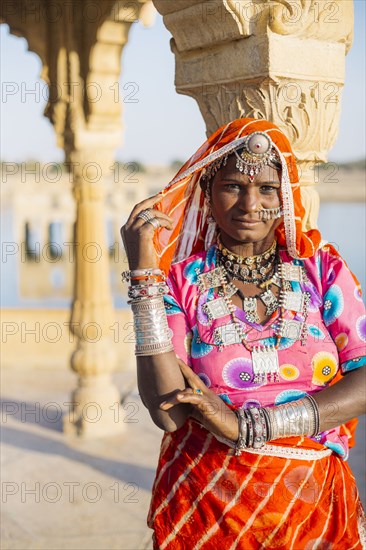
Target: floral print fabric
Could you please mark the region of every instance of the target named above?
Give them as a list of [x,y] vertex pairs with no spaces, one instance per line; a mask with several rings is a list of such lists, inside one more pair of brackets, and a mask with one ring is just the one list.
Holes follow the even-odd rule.
[[[321,390],[330,384],[336,376],[365,365],[366,318],[360,290],[345,262],[325,246],[311,258],[293,261],[284,249],[280,249],[281,261],[304,266],[309,282],[303,283],[291,282],[293,292],[307,291],[310,295],[307,320],[308,337],[305,346],[298,340],[281,338],[278,351],[280,370],[280,381],[270,383],[254,382],[251,355],[241,342],[219,347],[215,341],[214,330],[231,323],[230,314],[210,322],[204,310],[205,303],[214,297],[215,289],[210,289],[200,293],[197,283],[199,273],[208,272],[216,267],[216,245],[207,250],[171,266],[168,282],[170,293],[165,299],[169,325],[173,332],[173,341],[176,354],[194,369],[207,386],[226,402],[237,407],[264,406],[276,405],[300,398]],[[248,321],[243,310],[236,308],[235,316],[248,332],[248,344],[275,344],[274,328],[278,319],[278,311],[263,326]],[[348,438],[339,427],[317,435],[316,440],[346,459],[348,455]],[[286,311],[284,318],[302,320],[300,313]]]

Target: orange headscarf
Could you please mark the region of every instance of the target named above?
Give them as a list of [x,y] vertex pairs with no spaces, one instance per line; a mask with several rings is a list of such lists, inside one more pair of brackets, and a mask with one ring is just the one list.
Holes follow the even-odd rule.
[[281,189],[281,206],[285,217],[276,231],[278,243],[286,248],[292,258],[305,258],[313,256],[320,244],[321,236],[318,230],[314,229],[305,232],[302,228],[302,223],[305,213],[301,200],[299,179],[294,155],[287,137],[273,124],[267,121],[248,118],[240,118],[218,129],[183,166],[174,178],[161,192],[162,199],[155,207],[173,218],[175,222],[172,232],[162,228],[156,232],[154,241],[161,269],[167,272],[172,262],[181,260],[205,249],[212,243],[212,237],[207,219],[208,211],[199,182],[204,168],[212,162],[241,146],[245,140],[245,136],[254,132],[264,132],[269,135],[280,158],[282,166]]

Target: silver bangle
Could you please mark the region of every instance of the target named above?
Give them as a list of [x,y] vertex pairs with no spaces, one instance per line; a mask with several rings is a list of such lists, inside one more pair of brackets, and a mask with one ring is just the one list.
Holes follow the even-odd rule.
[[319,434],[320,424],[320,419],[318,406],[313,396],[309,394],[303,400],[309,402],[312,408],[314,417],[314,429],[312,434],[311,434],[313,437],[318,435]]
[[137,345],[135,348],[135,356],[148,356],[160,354],[169,352],[174,350],[173,346],[171,341],[164,342],[155,344],[151,344]]
[[148,279],[155,276],[160,276],[164,281],[165,279],[165,274],[161,269],[155,268],[145,268],[147,269],[125,270],[121,272],[121,277],[123,282],[129,282],[131,281],[131,277],[146,277],[146,279]]
[[270,427],[268,440],[297,436],[313,436],[317,434],[319,429],[319,412],[315,400],[306,396],[305,398],[273,407],[265,407],[264,412],[265,416],[269,422]]
[[147,298],[159,295],[163,295],[169,293],[169,288],[165,282],[161,282],[157,283],[153,283],[134,285],[129,287],[128,292],[128,297],[132,299],[141,298]]
[[249,412],[247,408],[244,412],[246,416],[247,420],[247,429],[248,433],[247,438],[247,447],[251,448],[253,447],[254,439],[254,429],[252,420]]
[[146,356],[155,355],[168,352],[173,351],[172,338],[172,332],[168,324],[163,297],[160,295],[141,300],[139,298],[131,300],[132,311],[134,316],[135,346],[135,356]]
[[130,304],[133,312],[141,312],[150,311],[161,308],[165,309],[164,305],[164,301],[162,296],[155,296],[157,297],[152,297],[147,300],[131,300]]
[[267,427],[266,423],[265,418],[261,410],[255,407],[250,407],[248,411],[252,419],[253,427],[253,448],[256,449],[263,447],[267,440]]
[[235,446],[235,455],[240,457],[241,452],[247,447],[246,443],[247,439],[247,421],[244,410],[241,408],[237,408],[235,412],[238,418],[238,426],[239,434],[238,439]]
[[148,268],[144,269],[130,270],[130,276],[134,277],[138,276],[153,275],[163,275],[163,271],[161,269],[157,268]]

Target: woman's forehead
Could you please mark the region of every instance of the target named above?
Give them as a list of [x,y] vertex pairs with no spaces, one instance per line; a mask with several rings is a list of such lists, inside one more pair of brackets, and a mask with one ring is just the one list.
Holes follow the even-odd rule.
[[[216,175],[217,179],[221,180],[225,178],[229,178],[241,182],[245,182],[248,180],[248,176],[240,172],[236,166],[236,161],[235,157],[228,158],[228,160],[226,165],[220,168]],[[262,181],[270,179],[276,182],[280,182],[280,178],[278,172],[274,167],[268,165],[263,167],[260,171],[255,177],[255,181]]]

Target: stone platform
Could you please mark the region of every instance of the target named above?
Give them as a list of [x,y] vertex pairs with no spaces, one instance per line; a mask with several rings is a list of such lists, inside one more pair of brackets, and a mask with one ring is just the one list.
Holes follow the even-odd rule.
[[[118,373],[114,377],[124,399],[125,429],[121,435],[86,441],[66,438],[61,429],[61,412],[67,409],[71,391],[75,386],[75,375],[69,370],[33,369],[25,368],[3,368],[2,373],[2,453],[1,457],[2,479],[2,510],[1,549],[6,550],[46,549],[51,550],[143,550],[152,548],[151,531],[146,525],[146,519],[162,433],[152,422],[137,393],[134,373]],[[353,451],[350,461],[357,477],[360,490],[365,503],[365,436],[365,416],[358,428],[358,447]],[[88,416],[92,422],[95,415],[90,408]]]

